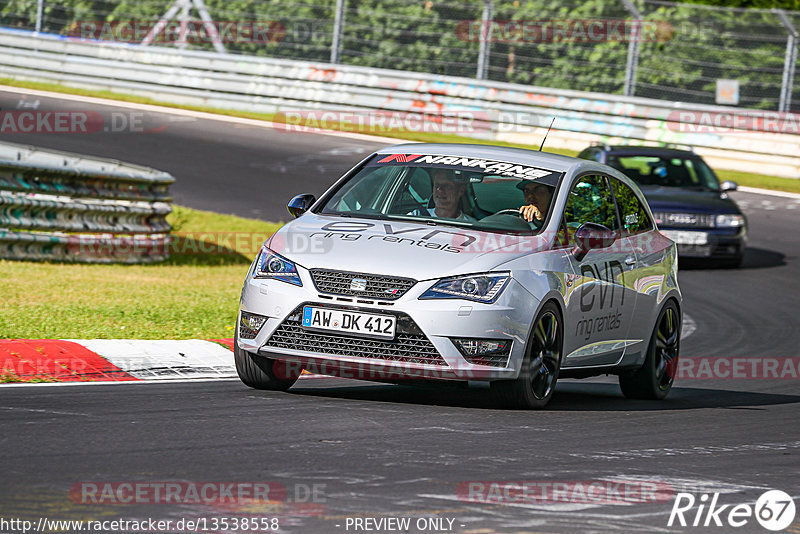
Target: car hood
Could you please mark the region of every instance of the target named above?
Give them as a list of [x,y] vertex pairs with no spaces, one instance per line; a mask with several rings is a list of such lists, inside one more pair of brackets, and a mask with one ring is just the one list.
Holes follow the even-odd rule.
[[659,187],[649,187],[645,186],[641,188],[653,212],[677,212],[710,213],[739,214],[740,210],[734,201],[724,193],[708,191],[693,191],[679,188]]
[[460,227],[391,220],[358,218],[319,215],[309,212],[282,227],[266,242],[270,249],[306,268],[324,268],[345,271],[384,274],[423,280],[455,275],[488,271],[519,256],[546,249],[550,246],[544,236],[519,236],[477,231]]

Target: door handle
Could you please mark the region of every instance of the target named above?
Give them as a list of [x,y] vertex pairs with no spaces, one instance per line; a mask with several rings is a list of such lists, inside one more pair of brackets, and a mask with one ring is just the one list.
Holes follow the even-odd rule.
[[624,261],[626,265],[631,266],[635,265],[636,263],[636,261],[634,257],[632,256],[628,256]]

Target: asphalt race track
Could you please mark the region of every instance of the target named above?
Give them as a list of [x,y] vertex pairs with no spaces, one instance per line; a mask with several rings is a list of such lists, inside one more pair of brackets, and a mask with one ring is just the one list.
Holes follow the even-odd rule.
[[[665,402],[626,401],[612,379],[561,381],[548,409],[538,412],[497,411],[485,391],[417,388],[332,379],[303,379],[288,394],[251,391],[236,380],[161,384],[0,387],[0,423],[3,460],[0,464],[0,514],[4,517],[67,519],[180,519],[249,513],[261,517],[280,517],[281,532],[354,532],[352,518],[429,517],[452,519],[452,532],[731,532],[731,527],[666,527],[676,492],[719,494],[719,504],[753,503],[767,488],[784,490],[800,505],[800,379],[680,379]],[[149,133],[37,134],[0,135],[0,141],[19,142],[142,163],[171,172],[178,180],[172,189],[177,204],[269,220],[286,219],[285,202],[298,192],[320,193],[343,171],[380,144],[341,137],[277,131],[219,121],[149,113],[144,122],[163,128]],[[742,270],[695,268],[680,272],[685,311],[694,321],[696,330],[682,341],[681,357],[800,358],[797,299],[800,294],[800,199],[734,193],[750,220],[751,238]],[[70,487],[85,482],[271,482],[287,488],[287,500],[264,508],[235,510],[190,504],[81,504],[70,498]],[[597,482],[660,483],[669,488],[666,498],[640,502],[539,503],[513,497],[487,503],[470,502],[461,491],[470,482]],[[39,109],[95,110],[108,115],[114,108],[58,99],[27,97],[26,104],[39,99]],[[0,91],[1,110],[19,109],[20,95]],[[753,518],[736,532],[766,532]],[[305,501],[306,490],[316,484],[318,494],[311,507]],[[800,532],[800,515],[788,531]]]

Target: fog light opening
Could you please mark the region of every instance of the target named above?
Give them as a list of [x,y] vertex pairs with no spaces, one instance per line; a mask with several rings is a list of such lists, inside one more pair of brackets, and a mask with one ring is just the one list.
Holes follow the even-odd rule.
[[239,328],[239,337],[243,339],[254,339],[265,323],[267,318],[263,316],[252,314],[242,311],[240,315]]
[[495,367],[503,367],[507,366],[512,340],[501,339],[453,338],[452,341],[459,350],[464,358],[471,364],[476,365],[483,365]]

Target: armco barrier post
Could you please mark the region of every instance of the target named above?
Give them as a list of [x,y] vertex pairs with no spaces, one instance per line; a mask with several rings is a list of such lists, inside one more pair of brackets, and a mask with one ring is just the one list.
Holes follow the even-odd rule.
[[625,77],[623,92],[624,96],[633,96],[635,92],[636,78],[639,59],[639,44],[642,28],[642,15],[633,3],[629,0],[622,0],[625,7],[635,20],[631,26],[629,38]]
[[338,64],[340,59],[342,44],[343,29],[345,18],[346,0],[337,0],[333,30],[331,49],[330,60],[331,64]]
[[35,29],[36,33],[40,33],[42,29],[44,13],[44,0],[37,0],[37,12],[35,25]]
[[493,4],[493,0],[484,0],[484,5],[482,13],[477,70],[476,78],[480,80],[486,79],[490,62],[491,41],[492,35]]
[[792,89],[795,69],[796,65],[798,32],[783,10],[778,9],[773,10],[787,31],[787,44],[783,71],[779,105],[779,112],[789,112],[791,107]]

